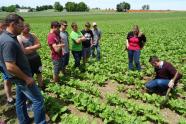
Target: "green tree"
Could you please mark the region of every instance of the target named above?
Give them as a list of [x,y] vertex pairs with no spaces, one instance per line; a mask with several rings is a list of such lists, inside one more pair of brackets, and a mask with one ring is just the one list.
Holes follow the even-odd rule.
[[123,2],[116,5],[116,7],[117,11],[120,12],[128,12],[126,11],[130,10],[130,4],[126,2]]
[[55,2],[54,5],[54,9],[57,11],[63,11],[63,6],[59,3],[61,2]]
[[65,5],[66,10],[69,12],[76,11],[77,5],[75,2],[67,2]]
[[15,12],[16,10],[16,6],[15,5],[11,5],[5,8],[6,13],[7,12]]
[[81,2],[77,4],[77,11],[88,11],[89,9],[87,5],[83,2]]

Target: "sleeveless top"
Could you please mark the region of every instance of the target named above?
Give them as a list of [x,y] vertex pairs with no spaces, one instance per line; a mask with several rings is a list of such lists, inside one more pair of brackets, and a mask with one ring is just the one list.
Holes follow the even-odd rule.
[[[25,48],[31,46],[35,45],[34,44],[35,39],[32,34],[29,33],[29,37],[25,38],[24,36],[20,35],[20,39],[24,47]],[[39,56],[37,52],[35,50],[33,53],[27,54],[26,55],[29,60],[32,59],[33,59]]]

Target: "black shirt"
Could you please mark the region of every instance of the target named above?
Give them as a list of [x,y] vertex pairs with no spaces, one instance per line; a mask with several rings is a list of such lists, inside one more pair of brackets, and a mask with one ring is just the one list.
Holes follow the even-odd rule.
[[91,30],[85,31],[87,30],[82,30],[81,32],[83,35],[84,37],[85,35],[86,41],[82,42],[83,48],[87,48],[91,46],[91,39],[93,39],[93,32]]

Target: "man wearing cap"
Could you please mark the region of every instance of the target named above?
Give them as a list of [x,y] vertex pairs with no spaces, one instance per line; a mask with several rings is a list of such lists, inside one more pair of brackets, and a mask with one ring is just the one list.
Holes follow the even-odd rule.
[[82,44],[83,48],[82,51],[83,63],[85,66],[85,62],[86,64],[88,58],[90,55],[90,50],[93,40],[93,34],[92,30],[90,30],[91,25],[88,21],[85,25],[85,29],[81,31],[81,32],[86,39]]
[[97,28],[97,26],[96,22],[93,22],[93,29],[92,30],[93,34],[94,38],[93,36],[93,41],[91,49],[91,57],[95,56],[94,52],[96,48],[97,54],[97,60],[100,61],[100,44],[101,34],[102,36],[101,30]]
[[64,47],[64,45],[61,40],[60,37],[59,32],[60,34],[60,29],[59,31],[60,26],[59,22],[55,21],[54,21],[52,22],[51,23],[51,29],[49,34],[48,35],[48,44],[51,50],[51,56],[53,63],[53,80],[54,82],[58,82],[60,81],[59,76],[60,71],[62,71],[62,58],[61,60],[62,54],[62,47]]

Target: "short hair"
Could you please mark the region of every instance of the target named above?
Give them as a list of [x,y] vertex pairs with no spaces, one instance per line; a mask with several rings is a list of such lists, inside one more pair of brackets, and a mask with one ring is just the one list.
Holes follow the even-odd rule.
[[11,22],[18,24],[20,20],[23,21],[24,21],[23,17],[22,17],[17,14],[8,14],[10,15],[6,16],[5,21],[4,21],[7,27],[10,23],[13,23]]
[[71,26],[72,28],[76,25],[78,24],[76,22],[72,22]]
[[30,24],[28,23],[24,23],[24,27],[30,27]]
[[58,21],[55,21],[51,22],[51,28],[56,27],[54,28],[60,27],[60,23]]
[[159,62],[161,60],[156,56],[150,56],[149,62]]
[[92,25],[88,22],[86,22],[85,25],[86,27],[90,27]]
[[67,24],[67,22],[68,21],[64,20],[59,21],[62,23],[60,24],[65,24],[63,23]]

